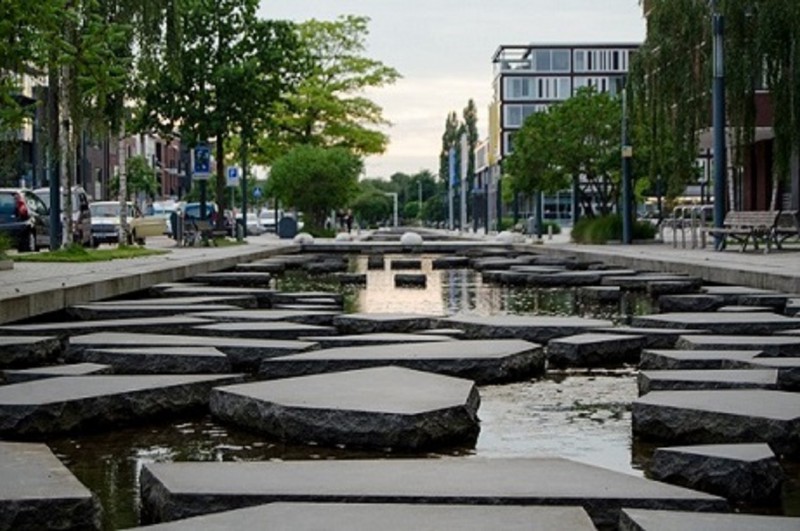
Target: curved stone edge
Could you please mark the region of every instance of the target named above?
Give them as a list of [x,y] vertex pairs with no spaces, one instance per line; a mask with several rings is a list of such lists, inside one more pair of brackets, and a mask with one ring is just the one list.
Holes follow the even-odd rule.
[[312,442],[332,446],[342,445],[357,448],[389,448],[401,450],[425,450],[460,444],[474,444],[480,429],[477,416],[480,400],[477,387],[473,385],[465,404],[442,409],[423,412],[412,415],[329,409],[316,409],[281,405],[228,392],[223,388],[214,389],[211,395],[210,408],[212,415],[221,420],[271,435],[283,440],[305,443]]

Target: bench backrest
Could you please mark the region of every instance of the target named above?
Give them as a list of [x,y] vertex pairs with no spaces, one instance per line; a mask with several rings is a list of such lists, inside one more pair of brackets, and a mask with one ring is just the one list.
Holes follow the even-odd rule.
[[736,211],[732,210],[727,213],[723,223],[727,227],[760,227],[771,228],[775,226],[779,215],[779,211]]

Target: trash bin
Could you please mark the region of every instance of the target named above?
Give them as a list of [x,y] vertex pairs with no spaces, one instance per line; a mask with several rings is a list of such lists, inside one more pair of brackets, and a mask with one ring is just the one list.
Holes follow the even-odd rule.
[[170,219],[172,236],[176,241],[178,245],[181,245],[183,241],[184,229],[184,221],[183,217],[178,211],[170,213]]
[[295,237],[298,231],[297,226],[297,221],[291,217],[285,216],[280,219],[277,226],[277,231],[279,238],[284,239],[290,239]]

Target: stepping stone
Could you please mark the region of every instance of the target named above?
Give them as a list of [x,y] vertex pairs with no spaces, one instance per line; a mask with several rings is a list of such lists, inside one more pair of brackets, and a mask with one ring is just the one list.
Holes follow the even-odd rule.
[[313,461],[148,463],[143,466],[141,484],[143,514],[153,521],[163,521],[277,501],[380,503],[448,504],[490,506],[546,506],[581,505],[589,514],[595,525],[602,529],[615,528],[621,507],[641,507],[705,511],[728,511],[728,503],[719,497],[559,458],[450,458],[441,459],[317,460]]
[[565,287],[590,286],[600,284],[603,277],[602,273],[598,271],[566,271],[566,272],[530,275],[526,283],[531,286],[546,287]]
[[471,268],[477,271],[492,270],[509,270],[512,266],[527,265],[531,264],[534,257],[530,256],[525,257],[510,258],[494,257],[473,259],[471,262]]
[[439,269],[460,269],[469,267],[470,258],[466,256],[442,256],[444,257],[439,257],[432,260],[432,267],[434,270]]
[[639,366],[640,370],[712,370],[745,369],[752,368],[751,360],[762,353],[757,350],[731,350],[727,351],[709,350],[668,350],[646,349],[642,351]]
[[756,357],[749,361],[750,366],[757,368],[768,368],[777,370],[777,384],[779,389],[796,392],[800,392],[800,357],[784,358]]
[[536,275],[532,274],[510,270],[502,270],[500,271],[492,272],[493,281],[504,285],[519,286],[523,286],[528,285],[528,279]]
[[269,521],[269,531],[310,531],[314,530],[339,531],[369,530],[380,529],[384,531],[436,531],[457,529],[461,531],[484,531],[492,529],[502,529],[506,531],[596,531],[587,513],[581,507],[541,507],[437,505],[330,503],[271,503],[254,507],[196,517],[138,529],[154,531],[208,531],[228,529],[260,529]]
[[641,351],[645,343],[644,337],[635,335],[596,333],[586,333],[551,340],[547,346],[547,357],[548,367],[606,367],[629,363],[634,364],[638,363]]
[[271,289],[209,286],[189,283],[172,283],[168,284],[160,284],[150,288],[150,293],[156,297],[184,297],[207,296],[228,296],[241,295],[253,297],[257,300],[257,307],[262,308],[268,308],[271,303],[271,299],[275,291]]
[[696,391],[655,391],[633,401],[632,425],[634,435],[651,440],[697,443],[766,442],[774,451],[795,456],[800,455],[800,394],[768,390],[700,390]]
[[0,442],[0,529],[101,529],[100,505],[89,490],[64,466],[45,444]]
[[334,311],[337,313],[341,313],[342,309],[338,305],[312,304],[277,304],[272,306],[274,310],[282,310],[306,312],[311,311],[311,312],[322,311]]
[[577,293],[579,298],[588,301],[607,303],[617,303],[621,300],[622,292],[619,286],[582,286],[584,287],[579,287]]
[[227,356],[216,348],[207,346],[182,347],[168,346],[154,347],[102,348],[88,348],[70,353],[69,358],[89,362],[104,364],[111,366],[115,374],[204,374],[227,373],[231,372],[231,363]]
[[36,336],[35,335],[0,335],[0,368],[27,367],[46,364],[55,360],[65,349],[65,343],[58,336]]
[[267,378],[279,378],[391,365],[470,379],[482,384],[523,380],[545,372],[545,358],[543,350],[539,345],[520,340],[446,341],[405,344],[376,345],[319,350],[302,354],[272,358],[263,362],[260,369],[261,376]]
[[240,272],[250,272],[271,273],[275,274],[284,272],[286,268],[285,262],[272,259],[267,259],[249,263],[236,264],[235,271]]
[[647,288],[647,293],[652,297],[658,297],[664,295],[691,294],[698,293],[701,288],[701,282],[693,279],[691,280],[657,281],[648,283]]
[[75,431],[82,429],[116,425],[126,422],[186,411],[206,405],[212,388],[241,380],[238,375],[168,375],[122,376],[112,375],[108,376],[81,376],[53,378],[9,385],[0,387],[0,434],[9,437],[35,437]]
[[256,299],[251,295],[239,295],[196,296],[176,297],[161,297],[155,300],[153,298],[135,299],[118,299],[106,301],[97,301],[83,306],[101,307],[110,306],[151,306],[156,303],[162,303],[168,305],[191,305],[220,304],[231,305],[241,308],[256,308]]
[[402,258],[400,259],[392,259],[390,262],[390,269],[395,270],[410,269],[414,269],[418,270],[422,268],[422,262],[420,259]]
[[691,335],[680,337],[676,343],[675,348],[686,350],[762,350],[761,356],[774,356],[779,357],[800,356],[800,337],[780,336],[739,336],[717,335]]
[[790,296],[785,294],[770,290],[737,286],[709,286],[704,289],[707,293],[724,297],[726,305],[757,306],[764,306],[772,308],[777,313],[784,313]]
[[340,293],[318,291],[308,292],[283,292],[277,291],[272,294],[271,300],[275,304],[318,303],[320,299],[332,302],[341,306],[343,303],[343,297]]
[[427,276],[424,274],[394,274],[394,283],[396,287],[418,287],[425,288],[427,279]]
[[121,318],[114,318],[98,320],[85,320],[61,322],[28,324],[15,324],[0,326],[0,334],[28,334],[57,335],[66,337],[96,332],[110,332],[121,331],[141,333],[168,333],[189,332],[196,326],[209,323],[209,320],[185,315],[177,316],[168,315],[160,317],[156,316],[156,312],[152,311],[149,317]]
[[389,344],[401,344],[446,341],[453,341],[453,337],[446,335],[437,335],[430,333],[418,332],[413,334],[409,333],[375,333],[348,335],[320,336],[300,336],[298,340],[318,343],[322,349],[362,346],[384,345]]
[[59,365],[18,370],[7,370],[3,372],[6,383],[12,384],[42,379],[66,376],[86,376],[100,374],[109,374],[113,372],[111,366],[95,363],[77,363],[75,364]]
[[708,513],[627,509],[622,510],[619,531],[673,531],[677,529],[684,531],[753,531],[758,530],[781,531],[797,531],[799,522],[798,518],[725,513]]
[[753,306],[723,306],[717,310],[718,312],[731,313],[761,312],[764,313],[774,313],[774,309],[769,307]]
[[631,326],[650,327],[659,327],[709,330],[712,334],[731,335],[768,335],[779,331],[795,329],[800,327],[800,319],[758,312],[742,313],[730,313],[680,312],[642,316],[634,316],[631,321]]
[[265,358],[299,353],[318,348],[317,344],[306,342],[287,340],[275,340],[187,335],[132,334],[112,332],[106,332],[70,337],[69,356],[81,356],[80,351],[87,349],[139,347],[216,347],[228,357],[234,370],[241,370],[249,372],[256,372],[261,362]]
[[658,305],[660,310],[665,313],[676,312],[708,312],[715,311],[723,306],[725,303],[724,297],[704,294],[683,294],[681,295],[663,295],[658,298]]
[[341,285],[367,285],[367,275],[364,273],[337,273],[335,276]]
[[337,334],[337,329],[333,327],[278,321],[269,322],[259,321],[252,321],[248,322],[223,322],[193,327],[193,333],[205,336],[269,339],[296,339],[300,336],[306,335],[332,336]]
[[342,334],[356,334],[388,332],[393,333],[404,333],[423,328],[430,328],[440,317],[435,315],[390,313],[353,313],[337,315],[333,320],[333,324]]
[[289,321],[300,323],[320,325],[332,325],[334,318],[343,312],[329,309],[321,310],[298,310],[286,308],[277,308],[275,309],[237,310],[218,312],[204,312],[189,314],[192,316],[216,322],[245,322],[260,321],[264,322]]
[[369,255],[367,261],[367,267],[369,270],[380,269],[385,269],[385,259],[383,255]]
[[638,382],[639,394],[643,395],[653,391],[703,390],[722,389],[778,389],[778,370],[771,370],[739,369],[737,370],[687,370],[641,371],[638,375]]
[[660,448],[656,449],[649,467],[649,476],[656,480],[718,495],[731,500],[753,503],[778,501],[780,497],[781,485],[786,477],[776,456],[766,443],[734,444],[706,445]]
[[190,278],[186,281],[206,284],[211,286],[232,287],[244,287],[269,288],[272,277],[269,273],[261,272],[248,272],[235,271],[231,272],[220,272],[200,274]]
[[303,264],[303,269],[310,274],[326,274],[347,272],[349,267],[347,261],[339,259],[328,259],[317,262],[311,262]]
[[142,317],[154,317],[168,315],[176,315],[195,312],[219,312],[229,310],[236,310],[240,308],[231,304],[170,304],[166,302],[160,305],[157,299],[151,301],[150,305],[137,304],[131,305],[124,303],[112,306],[108,305],[99,306],[92,304],[83,304],[67,308],[67,313],[75,319],[86,321],[108,319],[134,319]]
[[481,400],[473,381],[395,367],[376,368],[219,387],[212,392],[209,408],[215,417],[283,440],[337,446],[418,451],[459,444],[474,444],[479,431],[477,412]]
[[519,265],[510,267],[510,271],[515,272],[533,274],[549,274],[563,272],[567,269],[563,266],[532,265]]
[[706,334],[708,331],[700,330],[670,329],[666,328],[646,328],[621,326],[616,327],[596,329],[596,332],[601,333],[621,334],[636,335],[644,337],[645,344],[645,348],[664,349],[673,348],[681,336],[692,335]]
[[787,300],[787,305],[785,310],[785,314],[791,316],[796,316],[800,311],[800,299],[796,298],[791,298]]
[[[637,291],[648,291],[650,284],[659,283],[670,283],[665,286],[659,286],[662,290],[667,286],[670,288],[669,293],[687,292],[692,290],[696,291],[701,287],[702,283],[701,279],[694,277],[688,277],[683,275],[663,274],[658,273],[648,274],[626,275],[605,276],[602,280],[602,285],[612,285],[619,286],[622,290]],[[659,293],[665,293],[664,290]]]
[[430,329],[417,330],[412,333],[422,335],[443,336],[447,336],[451,338],[460,338],[464,336],[464,331],[459,329],[453,328],[434,328]]
[[440,319],[439,326],[459,328],[465,331],[465,337],[471,339],[487,339],[510,338],[524,339],[536,343],[544,344],[553,339],[591,331],[595,329],[611,327],[612,323],[606,320],[575,317],[499,315],[486,317],[466,315]]

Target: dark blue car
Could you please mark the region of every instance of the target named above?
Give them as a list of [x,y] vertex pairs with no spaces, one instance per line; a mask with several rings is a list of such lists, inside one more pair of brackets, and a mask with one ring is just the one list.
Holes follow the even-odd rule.
[[30,190],[19,188],[0,188],[0,233],[10,240],[11,246],[22,252],[31,252],[50,245],[50,229],[49,210],[46,204]]

